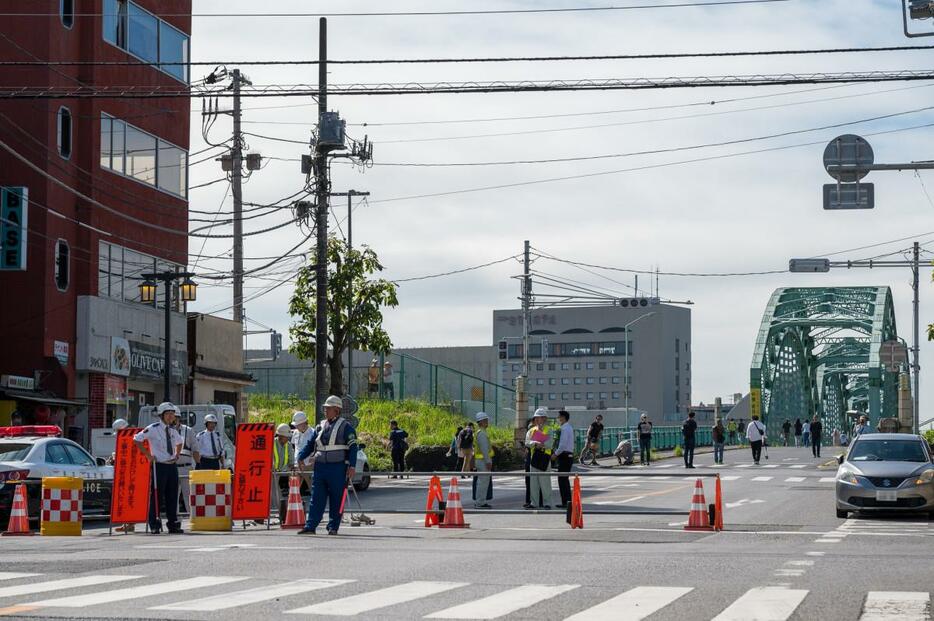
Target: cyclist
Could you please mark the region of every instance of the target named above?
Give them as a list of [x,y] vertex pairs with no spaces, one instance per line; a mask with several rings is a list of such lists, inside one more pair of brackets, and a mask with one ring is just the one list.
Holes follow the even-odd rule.
[[603,417],[599,413],[589,427],[587,438],[587,443],[591,450],[592,459],[591,460],[590,465],[599,465],[596,460],[596,456],[599,451],[599,445],[600,439],[604,430]]

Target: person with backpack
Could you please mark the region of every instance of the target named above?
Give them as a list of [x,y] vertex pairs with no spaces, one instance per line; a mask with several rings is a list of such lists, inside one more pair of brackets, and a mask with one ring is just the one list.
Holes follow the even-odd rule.
[[759,465],[760,461],[763,444],[767,437],[765,425],[759,422],[759,416],[753,413],[752,419],[748,425],[746,431],[746,438],[749,440],[753,458],[755,465]]
[[712,428],[712,438],[714,458],[714,464],[723,464],[724,448],[724,444],[726,440],[726,430],[721,419],[717,419],[715,424]]
[[458,436],[459,440],[458,444],[459,448],[460,456],[463,460],[462,468],[461,472],[471,472],[474,467],[474,423],[469,421]]
[[688,418],[682,423],[683,449],[683,456],[685,468],[694,469],[693,461],[696,442],[695,434],[697,429],[697,424],[695,420],[695,411],[689,411]]
[[653,429],[653,425],[648,419],[647,414],[642,414],[637,429],[639,435],[640,455],[640,463],[645,466],[649,466],[651,459],[651,445]]

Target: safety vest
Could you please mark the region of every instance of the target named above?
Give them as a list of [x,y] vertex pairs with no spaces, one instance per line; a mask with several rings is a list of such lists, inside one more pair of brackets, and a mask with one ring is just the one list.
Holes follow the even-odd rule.
[[288,444],[281,446],[285,453],[280,455],[280,443],[278,440],[274,440],[273,444],[274,460],[274,471],[284,471],[289,464],[287,463],[289,455]]
[[322,463],[342,463],[346,461],[349,445],[345,444],[338,444],[338,438],[345,423],[344,418],[339,418],[331,425],[330,432],[330,436],[326,445],[322,442],[323,428],[323,422],[316,434],[316,461]]
[[[474,445],[475,451],[474,455],[476,459],[483,459],[483,455],[479,449],[479,444],[476,437],[474,439]],[[488,443],[490,447],[489,450],[489,458],[492,459],[495,455],[495,451],[493,447],[492,443],[489,439],[488,433],[486,434]]]
[[[553,432],[554,430],[547,426],[541,427],[533,427],[533,429],[539,429],[543,433],[549,435],[553,442],[554,436]],[[546,446],[544,445],[540,448],[535,446],[535,450],[543,451],[547,455],[552,455],[553,443]]]

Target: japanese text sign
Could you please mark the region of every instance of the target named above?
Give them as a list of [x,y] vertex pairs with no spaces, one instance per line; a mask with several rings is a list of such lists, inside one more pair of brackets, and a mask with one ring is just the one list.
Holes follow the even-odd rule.
[[141,429],[127,428],[117,431],[111,509],[111,523],[138,523],[147,521],[151,466],[146,457],[134,444],[134,437]]
[[269,517],[271,485],[272,453],[274,428],[272,423],[241,423],[236,426],[236,453],[234,479],[232,520],[265,519]]

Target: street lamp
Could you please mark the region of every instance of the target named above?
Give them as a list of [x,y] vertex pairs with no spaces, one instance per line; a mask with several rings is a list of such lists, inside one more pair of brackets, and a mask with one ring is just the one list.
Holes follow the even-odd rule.
[[630,377],[628,360],[629,340],[629,327],[641,320],[645,318],[657,314],[653,311],[642,315],[624,325],[624,374],[625,406],[627,421],[627,426],[629,421],[629,407],[630,385]]
[[194,273],[174,271],[164,271],[166,272],[145,273],[141,275],[143,279],[139,286],[140,295],[142,303],[151,304],[156,300],[157,282],[163,282],[165,286],[165,340],[164,363],[164,390],[163,401],[170,401],[171,340],[171,317],[172,283],[179,280],[183,280],[179,287],[179,297],[181,301],[187,302],[196,301],[197,284],[190,280]]

